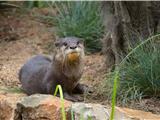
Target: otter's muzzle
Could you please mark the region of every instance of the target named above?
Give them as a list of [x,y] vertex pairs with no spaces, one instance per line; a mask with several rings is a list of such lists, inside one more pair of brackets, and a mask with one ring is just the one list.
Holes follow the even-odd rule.
[[67,57],[69,58],[67,59],[71,62],[74,62],[78,60],[79,60],[79,58],[80,54],[77,52],[73,52],[69,53]]

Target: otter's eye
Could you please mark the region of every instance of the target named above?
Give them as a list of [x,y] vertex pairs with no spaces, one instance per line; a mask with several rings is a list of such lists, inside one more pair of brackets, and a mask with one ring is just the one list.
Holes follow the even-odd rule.
[[67,43],[65,42],[62,44],[65,46],[67,46]]
[[77,41],[77,45],[80,44],[80,41]]

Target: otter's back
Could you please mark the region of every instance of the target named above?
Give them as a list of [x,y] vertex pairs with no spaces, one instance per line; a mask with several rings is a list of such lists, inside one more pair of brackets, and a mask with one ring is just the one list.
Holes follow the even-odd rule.
[[22,85],[22,87],[26,93],[30,95],[30,94],[39,93],[43,93],[43,88],[44,90],[45,86],[43,86],[43,79],[45,75],[45,74],[47,71],[48,66],[51,64],[51,60],[45,56],[41,55],[38,55],[33,57],[28,61],[27,61],[21,69],[20,68],[19,78]]

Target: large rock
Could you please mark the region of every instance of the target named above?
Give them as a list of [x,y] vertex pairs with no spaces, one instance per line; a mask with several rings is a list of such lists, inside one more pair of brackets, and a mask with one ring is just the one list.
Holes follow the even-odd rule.
[[[60,98],[50,95],[34,94],[36,95],[26,96],[25,94],[21,93],[17,93],[6,90],[1,90],[0,88],[0,120],[60,120],[62,119],[61,108],[61,102]],[[110,107],[106,107],[102,105],[98,104],[84,103],[74,103],[64,100],[64,108],[65,106],[67,120],[71,120],[71,111],[74,111],[72,112],[73,114],[74,120],[82,120],[80,119],[87,120],[109,120],[110,116]],[[149,112],[145,112],[138,110],[132,110],[132,109],[116,107],[115,110],[115,115],[114,120],[160,120],[160,116],[158,115],[153,114]]]
[[125,108],[116,107],[115,118],[117,120],[160,120],[160,115],[153,114],[150,112],[145,112],[140,110],[136,110]]
[[89,104],[85,103],[74,103],[73,105],[72,103],[71,111],[73,112],[75,120],[81,120],[79,119],[88,120],[88,119],[91,120],[89,119],[94,120],[109,120],[109,113],[108,109],[107,109],[103,106],[99,104],[93,104],[87,103]]
[[9,90],[3,89],[1,87],[0,92],[0,120],[13,120],[15,115],[16,115],[15,112],[17,106],[16,105],[19,100],[23,97],[25,96],[25,94],[21,94],[9,92],[7,91]]
[[[35,94],[37,95],[33,95],[26,97],[25,97],[20,101],[17,104],[16,115],[14,119],[17,120],[49,120],[62,120],[61,107],[61,103],[60,98],[49,95]],[[64,105],[65,109],[66,109],[71,106],[71,102],[65,100],[64,103]]]
[[[75,119],[76,120],[81,120],[79,119],[88,120],[109,120],[110,116],[111,109],[99,104],[81,103],[75,103],[73,104],[72,105],[71,110],[73,111],[73,115]],[[132,110],[132,109],[116,107],[115,109],[115,113],[114,120],[160,120],[160,115],[156,115],[149,112],[146,112],[138,110]]]
[[[0,87],[0,120],[61,120],[61,102],[60,98],[49,95],[37,94],[29,96],[21,92],[16,91],[5,88]],[[64,100],[64,106],[66,110],[68,110],[67,108],[71,106],[71,102]],[[70,119],[70,115],[68,114],[67,116],[69,120]],[[67,111],[66,113],[68,113]]]

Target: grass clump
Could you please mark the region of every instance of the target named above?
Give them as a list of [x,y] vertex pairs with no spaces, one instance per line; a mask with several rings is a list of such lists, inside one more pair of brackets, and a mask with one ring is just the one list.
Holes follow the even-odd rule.
[[[123,105],[130,102],[131,101],[139,100],[145,97],[160,97],[160,48],[160,35],[156,35],[139,44],[138,46],[131,50],[131,52],[123,59],[118,68],[119,75],[119,79],[120,80],[116,81],[117,87],[117,100]],[[113,76],[116,71],[115,71],[109,75],[109,80],[106,80],[104,88],[108,87],[109,88],[105,90],[108,92],[108,96],[112,95],[113,85]]]
[[119,90],[118,95],[121,100],[125,103],[130,101],[131,100],[138,100],[142,98],[143,97],[159,97],[160,95],[160,51],[160,41],[158,37],[151,39],[146,42],[146,43],[139,46],[138,47],[124,62],[120,67],[120,77]]
[[100,39],[102,36],[103,32],[103,28],[102,21],[100,15],[100,3],[98,2],[77,1],[71,2],[56,2],[55,5],[58,12],[58,14],[55,18],[56,25],[57,31],[58,36],[63,37],[70,36],[74,36],[78,37],[83,38],[86,46],[86,49],[91,52],[95,52],[101,50],[101,46]]
[[115,71],[114,71],[109,74],[110,78],[103,86],[103,88],[109,87],[107,88],[109,89],[105,89],[108,94],[107,96],[110,95],[112,96],[112,107],[110,119],[113,120],[114,118],[114,113],[116,101],[116,98],[121,101],[123,105],[131,101],[135,100],[140,99],[143,97],[160,97],[160,68],[159,70],[160,64],[160,35],[155,35],[140,44],[136,47],[124,58]]

